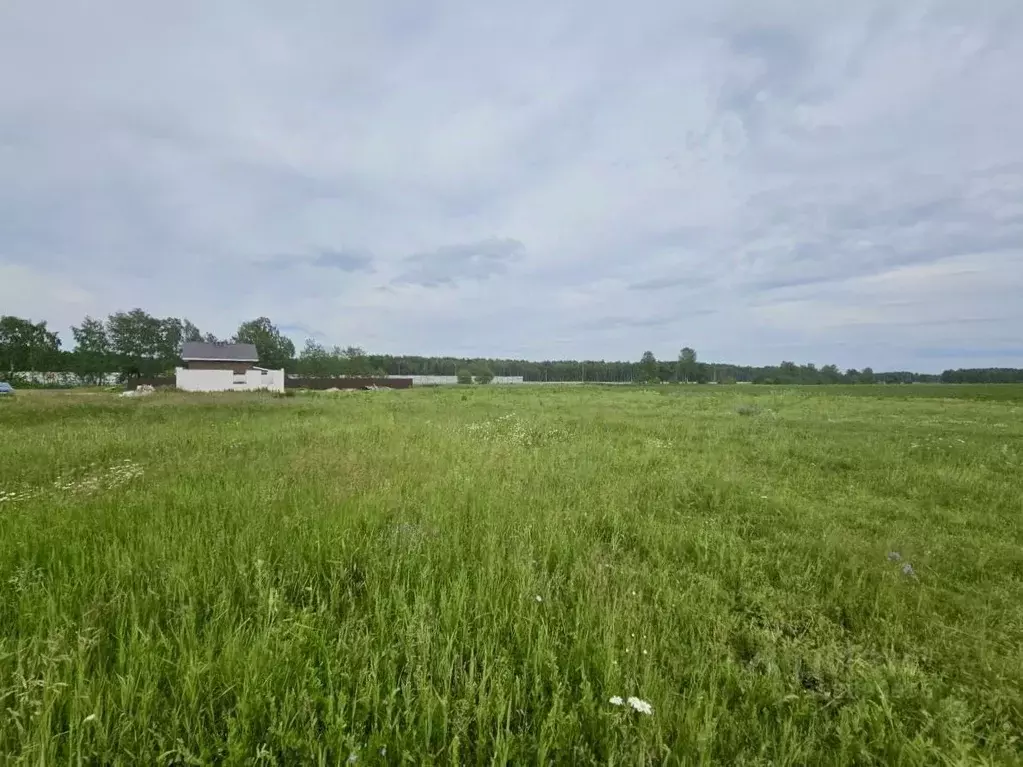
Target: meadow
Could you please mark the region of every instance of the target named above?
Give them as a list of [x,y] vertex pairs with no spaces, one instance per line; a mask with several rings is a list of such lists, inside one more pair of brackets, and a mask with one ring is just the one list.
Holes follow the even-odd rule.
[[24,392],[0,406],[0,764],[1013,764],[1023,757],[1023,387],[483,387],[282,396],[161,394],[129,401],[108,393]]

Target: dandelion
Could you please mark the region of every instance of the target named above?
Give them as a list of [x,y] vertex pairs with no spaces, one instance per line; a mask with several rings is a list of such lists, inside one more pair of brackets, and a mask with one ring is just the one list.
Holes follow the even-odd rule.
[[895,562],[901,561],[901,553],[894,551],[892,551],[887,554],[888,561]]
[[609,699],[609,703],[616,706],[623,706],[625,702],[620,696],[613,696]]
[[910,563],[905,563],[902,568],[902,572],[905,576],[910,577],[915,577],[915,571]]
[[638,712],[647,715],[653,715],[653,710],[651,704],[631,695],[627,700],[628,705]]

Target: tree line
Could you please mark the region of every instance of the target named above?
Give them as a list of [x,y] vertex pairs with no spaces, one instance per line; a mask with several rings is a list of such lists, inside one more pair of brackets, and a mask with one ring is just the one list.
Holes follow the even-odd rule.
[[[122,378],[139,377],[156,377],[169,374],[181,363],[180,354],[184,342],[217,342],[221,340],[211,333],[204,333],[188,319],[154,317],[140,308],[125,312],[115,312],[103,320],[86,316],[79,325],[70,327],[74,342],[74,350],[63,349],[59,334],[48,329],[47,323],[11,316],[0,316],[0,369],[12,378],[16,372],[43,372],[72,373],[86,381],[97,381],[114,372]],[[294,355],[294,344],[279,332],[266,317],[241,324],[229,341],[255,343],[266,366],[283,367]]]
[[155,317],[139,308],[111,314],[104,320],[86,316],[79,325],[70,327],[75,348],[64,349],[58,333],[50,330],[45,323],[12,316],[0,316],[0,374],[10,379],[19,371],[72,373],[85,381],[99,381],[113,372],[121,378],[167,376],[180,364],[181,345],[189,341],[254,343],[262,366],[285,369],[290,374],[314,377],[405,375],[458,376],[459,380],[486,383],[495,376],[522,376],[526,381],[575,382],[813,384],[932,383],[1023,383],[1023,370],[1006,368],[948,370],[940,375],[898,371],[876,373],[870,368],[841,370],[835,365],[797,364],[788,360],[772,366],[748,366],[700,361],[692,347],[682,347],[676,359],[658,360],[651,351],[644,352],[638,361],[576,360],[529,361],[513,359],[373,355],[356,346],[328,348],[309,338],[300,351],[266,316],[241,323],[232,337],[222,339],[201,330],[188,319]]

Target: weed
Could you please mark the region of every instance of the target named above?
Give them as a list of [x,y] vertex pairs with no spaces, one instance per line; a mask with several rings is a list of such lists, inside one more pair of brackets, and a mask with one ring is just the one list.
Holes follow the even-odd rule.
[[[670,397],[630,388],[479,388],[410,390],[385,396],[193,396],[175,392],[131,402],[107,395],[25,391],[0,412],[0,763],[168,764],[465,763],[654,764],[941,764],[1018,762],[1023,691],[1023,536],[1019,454],[1023,424],[1014,414],[1023,388],[983,398],[949,387],[861,387],[865,390],[674,386]],[[772,413],[751,423],[736,418],[736,395],[749,415]]]

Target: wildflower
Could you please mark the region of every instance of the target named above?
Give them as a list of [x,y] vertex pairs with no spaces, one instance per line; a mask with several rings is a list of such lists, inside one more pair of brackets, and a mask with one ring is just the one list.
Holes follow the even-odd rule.
[[624,706],[624,700],[619,696],[612,696],[609,700],[610,704],[617,706]]
[[543,600],[541,596],[536,594],[534,598],[537,603],[542,603]]
[[648,715],[653,715],[653,710],[651,704],[631,695],[627,700],[628,705],[632,707],[636,711]]
[[83,724],[88,723],[94,721],[96,721],[98,717],[95,713],[92,713],[84,718],[83,720]]
[[358,760],[358,755],[354,752],[349,755],[347,762],[349,764],[355,764]]
[[895,562],[901,561],[901,556],[899,552],[893,551],[887,554],[888,561]]
[[905,576],[910,577],[915,577],[915,571],[910,563],[905,563],[902,568],[902,572]]

